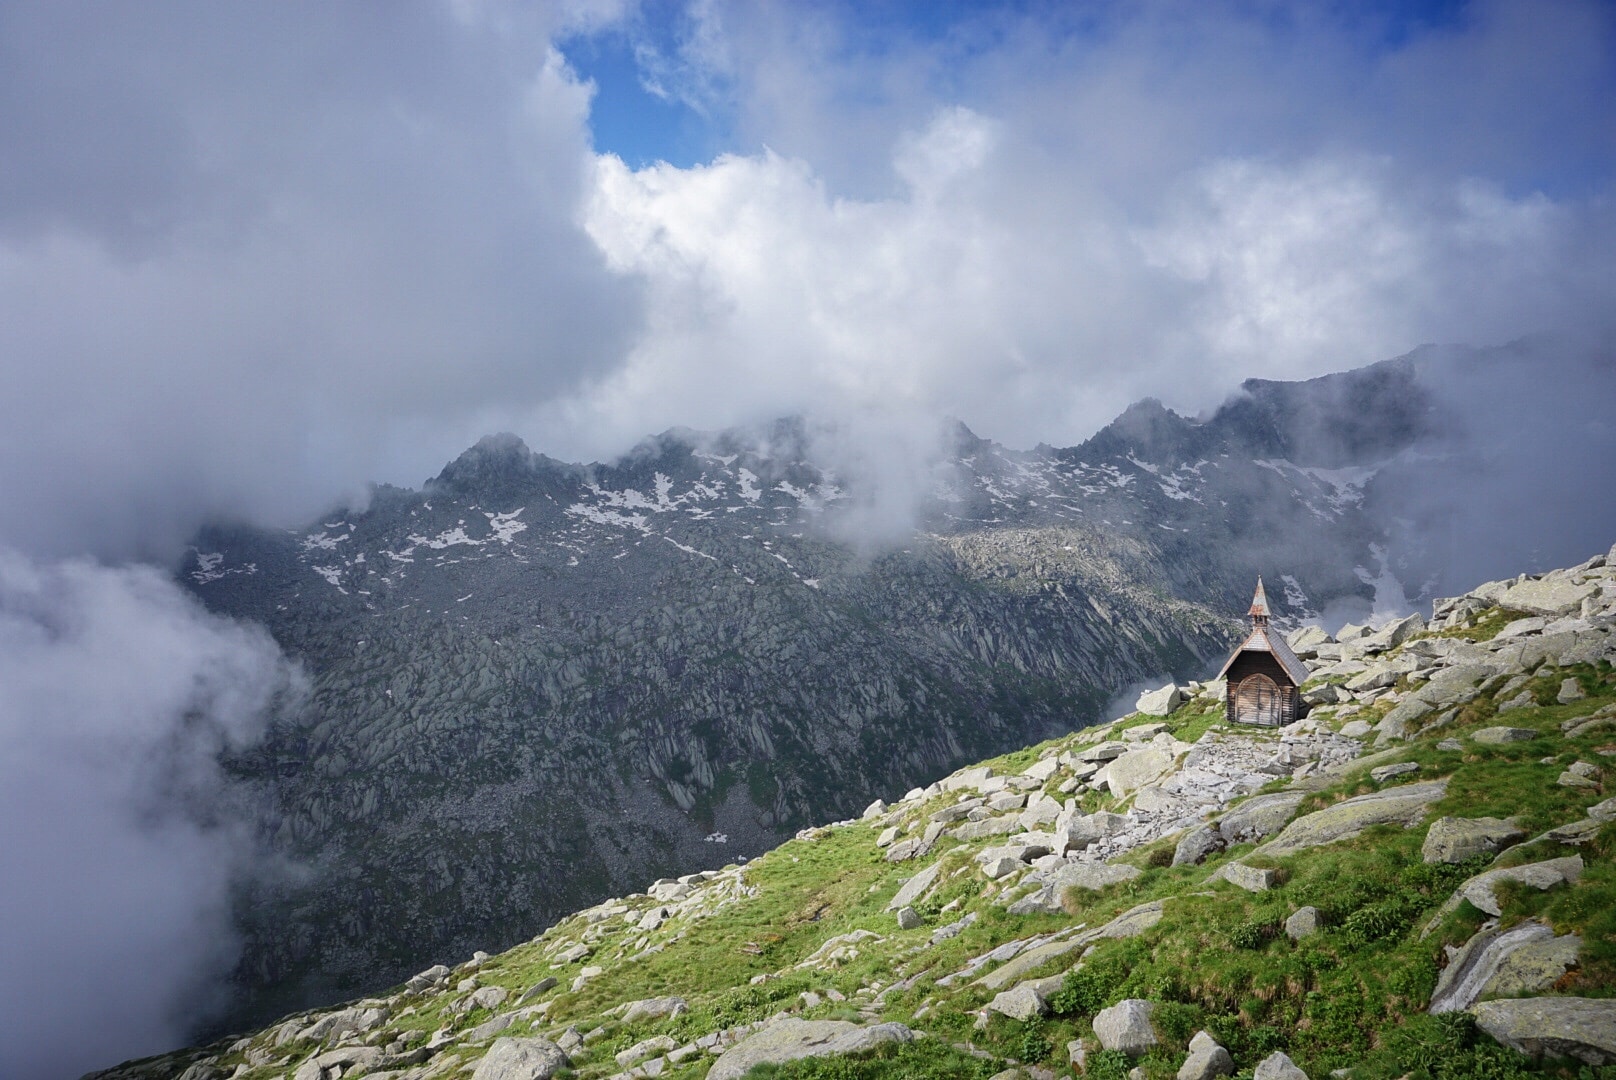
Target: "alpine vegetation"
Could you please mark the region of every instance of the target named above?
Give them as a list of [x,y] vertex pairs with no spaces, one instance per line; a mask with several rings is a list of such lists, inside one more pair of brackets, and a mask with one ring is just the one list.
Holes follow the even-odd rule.
[[320,1077],[452,1078],[1023,1077],[1609,1077],[1616,1069],[1616,630],[1616,548],[1572,568],[1484,584],[1434,605],[1434,617],[1293,633],[1287,645],[1305,664],[1306,717],[1277,727],[1230,722],[1224,684],[1191,681],[1145,695],[1139,712],[989,759],[872,803],[854,818],[805,829],[759,858],[667,877],[570,915],[514,949],[439,962],[390,988],[336,1007],[290,1014],[261,1030],[94,1074],[97,1080]]

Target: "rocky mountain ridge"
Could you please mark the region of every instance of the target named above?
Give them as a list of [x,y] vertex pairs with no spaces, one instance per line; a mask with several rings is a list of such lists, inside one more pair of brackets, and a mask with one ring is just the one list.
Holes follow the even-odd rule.
[[1110,698],[1141,679],[1202,676],[1234,636],[1254,576],[1269,572],[1277,618],[1290,624],[1404,604],[1382,484],[1419,469],[1450,417],[1415,356],[1305,383],[1254,382],[1204,422],[1141,404],[1080,447],[1014,452],[954,426],[914,502],[912,532],[876,551],[847,537],[868,493],[826,464],[827,435],[799,421],[717,436],[670,431],[611,464],[568,465],[535,453],[512,435],[483,439],[418,491],[379,487],[368,502],[289,532],[223,525],[203,532],[179,576],[211,609],[263,623],[310,672],[315,693],[303,714],[227,764],[253,796],[265,845],[301,873],[245,886],[239,917],[247,936],[236,1025],[389,982],[443,952],[519,941],[527,928],[629,887],[641,876],[767,851],[803,824],[850,812],[872,795],[1100,718]]
[[1221,1077],[1571,1077],[1604,1079],[1616,1069],[1616,803],[1609,792],[1616,742],[1616,547],[1571,569],[1489,583],[1434,605],[1433,616],[1291,635],[1308,668],[1309,717],[1280,731],[1227,726],[1218,683],[1173,684],[1141,696],[1139,712],[959,771],[831,825],[809,828],[756,861],[680,875],[576,913],[508,952],[426,969],[384,995],[289,1017],[263,1031],[96,1074],[97,1080],[329,1080],[345,1078],[524,1080],[553,1076],[735,1078],[762,1064],[772,1077]]

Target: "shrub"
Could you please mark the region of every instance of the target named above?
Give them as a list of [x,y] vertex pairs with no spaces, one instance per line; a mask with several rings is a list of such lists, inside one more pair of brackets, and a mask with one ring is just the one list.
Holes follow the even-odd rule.
[[1124,1052],[1116,1050],[1102,1050],[1088,1057],[1086,1077],[1090,1080],[1126,1080],[1133,1063]]
[[1417,916],[1426,906],[1421,897],[1404,894],[1396,894],[1386,899],[1365,906],[1353,912],[1342,921],[1342,935],[1355,944],[1362,945],[1400,935],[1410,927]]
[[1034,1063],[1045,1060],[1052,1051],[1054,1044],[1045,1036],[1044,1023],[1041,1018],[1027,1021],[1023,1027],[1020,1040],[1019,1057],[1023,1062]]
[[1271,921],[1257,920],[1249,920],[1233,925],[1228,932],[1229,941],[1235,948],[1254,950],[1263,948],[1276,937],[1279,929],[1278,924]]
[[1071,970],[1066,974],[1061,988],[1050,999],[1051,1008],[1056,1014],[1092,1016],[1107,1005],[1112,994],[1123,980],[1123,973],[1115,970],[1112,966],[1097,963]]

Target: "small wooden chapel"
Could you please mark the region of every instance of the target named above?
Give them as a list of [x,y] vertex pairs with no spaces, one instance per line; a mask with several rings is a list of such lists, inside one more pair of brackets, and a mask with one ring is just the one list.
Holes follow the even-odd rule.
[[1226,715],[1229,722],[1275,727],[1295,722],[1306,713],[1298,686],[1309,678],[1308,668],[1295,654],[1281,633],[1269,627],[1270,614],[1262,581],[1259,577],[1249,614],[1253,628],[1226,662],[1217,678],[1227,678]]

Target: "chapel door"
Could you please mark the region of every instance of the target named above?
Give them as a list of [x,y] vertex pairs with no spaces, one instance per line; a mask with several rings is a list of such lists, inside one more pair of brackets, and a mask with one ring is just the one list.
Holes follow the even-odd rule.
[[1268,676],[1258,673],[1249,676],[1241,682],[1237,696],[1236,719],[1244,723],[1278,727],[1281,723],[1281,697],[1277,684]]

